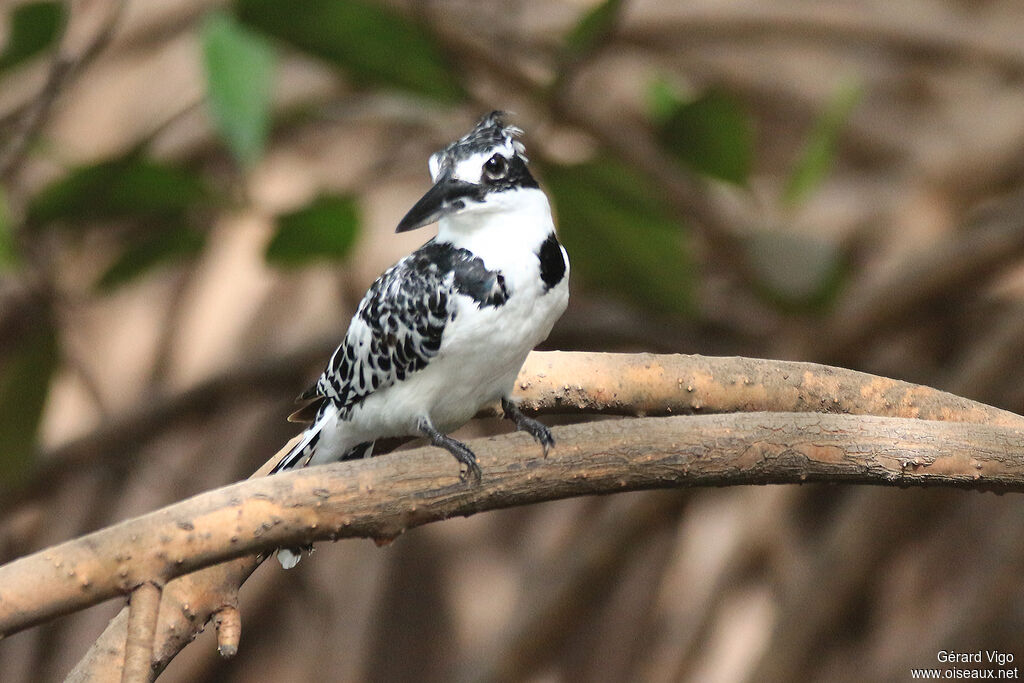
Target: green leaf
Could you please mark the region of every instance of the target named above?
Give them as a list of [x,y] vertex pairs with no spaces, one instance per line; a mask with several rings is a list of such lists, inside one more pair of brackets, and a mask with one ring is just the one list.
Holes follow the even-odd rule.
[[262,155],[270,123],[271,86],[275,60],[273,49],[265,39],[237,23],[235,19],[219,11],[208,16],[203,26],[201,36],[207,85],[207,101],[219,134],[242,165],[251,166]]
[[783,196],[783,201],[790,206],[795,206],[801,203],[820,186],[827,176],[834,164],[839,136],[853,110],[864,94],[860,83],[848,82],[841,85],[816,123],[805,144],[803,151],[788,180]]
[[2,187],[0,187],[0,272],[4,271],[17,263],[18,259],[18,255],[13,232],[13,226],[10,219],[6,200]]
[[[709,89],[696,99],[679,103],[661,121],[658,132],[662,145],[679,160],[697,172],[715,178],[740,185],[746,184],[751,169],[754,143],[753,126],[745,109],[735,97],[723,90]],[[659,104],[667,108],[666,101]]]
[[132,155],[126,157],[78,168],[45,188],[31,200],[27,210],[28,223],[35,228],[55,221],[73,225],[93,220],[110,220],[130,218],[181,222],[181,217],[187,209],[208,199],[210,194],[199,176],[185,169]]
[[658,126],[662,126],[682,104],[682,99],[673,85],[667,80],[663,78],[657,78],[648,85],[646,96],[648,110],[652,119]]
[[33,2],[16,7],[10,15],[10,30],[4,51],[0,56],[0,71],[7,69],[42,52],[55,43],[62,31],[65,21],[65,2]]
[[302,209],[278,217],[276,233],[268,245],[266,251],[266,261],[282,266],[291,267],[304,265],[313,260],[328,259],[341,259],[347,256],[355,242],[359,226],[359,214],[354,197],[339,195],[322,195]]
[[236,0],[235,9],[241,21],[267,34],[283,40],[308,53],[343,68],[357,83],[392,86],[447,102],[464,99],[464,90],[430,34],[414,23],[380,3],[361,0]]
[[205,245],[205,234],[183,225],[175,228],[152,231],[128,244],[116,260],[110,265],[97,282],[97,287],[100,291],[108,292],[132,280],[159,265],[181,260],[198,254]]
[[759,293],[766,299],[783,309],[792,310],[819,309],[829,304],[840,291],[847,271],[845,257],[836,244],[809,236],[779,231],[766,231],[752,234],[745,244],[747,251],[747,259],[757,280]]
[[592,287],[631,298],[651,308],[685,314],[691,313],[695,278],[694,262],[686,247],[686,229],[672,217],[671,210],[662,199],[650,191],[650,181],[616,160],[599,158],[593,161],[573,166],[543,166],[543,179],[553,198],[558,217],[559,235],[570,254],[574,276],[579,276]]
[[50,383],[58,362],[58,350],[57,335],[47,311],[41,311],[39,316],[29,329],[22,331],[16,347],[8,351],[0,365],[0,411],[3,415],[0,425],[0,477],[9,485],[17,482],[27,473],[34,462],[37,451],[38,429],[49,392]]
[[566,49],[569,54],[576,57],[592,52],[608,35],[614,27],[624,0],[604,0],[584,14],[567,36],[565,43]]

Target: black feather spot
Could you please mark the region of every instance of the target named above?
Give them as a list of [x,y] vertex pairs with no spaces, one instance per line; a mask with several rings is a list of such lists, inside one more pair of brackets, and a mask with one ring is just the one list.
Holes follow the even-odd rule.
[[540,264],[540,273],[546,292],[555,286],[564,278],[566,267],[560,244],[553,231],[542,244],[537,254]]

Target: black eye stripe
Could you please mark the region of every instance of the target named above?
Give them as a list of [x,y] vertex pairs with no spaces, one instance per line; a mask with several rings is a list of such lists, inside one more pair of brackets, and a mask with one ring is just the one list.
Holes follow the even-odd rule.
[[[521,187],[532,188],[538,188],[538,184],[529,172],[525,160],[518,153],[509,158],[494,152],[479,168],[480,176],[477,182],[481,199],[487,192],[496,191],[502,191]],[[467,159],[459,159],[448,157],[439,164],[439,178],[452,174],[454,168]],[[505,166],[501,173],[494,177],[487,171],[487,164],[496,156],[502,160],[497,162]]]
[[481,186],[488,191],[502,191],[521,187],[532,188],[537,188],[538,184],[530,173],[524,160],[518,154],[509,159],[505,159],[506,167],[501,175],[497,177],[490,177],[485,169],[481,178]]

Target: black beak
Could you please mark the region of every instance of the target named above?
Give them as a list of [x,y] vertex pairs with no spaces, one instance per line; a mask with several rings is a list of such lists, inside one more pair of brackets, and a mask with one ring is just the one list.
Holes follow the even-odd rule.
[[401,220],[396,229],[397,233],[409,231],[431,224],[444,216],[458,211],[465,208],[467,200],[475,198],[481,188],[474,184],[454,179],[446,174],[436,182],[434,186],[415,204]]

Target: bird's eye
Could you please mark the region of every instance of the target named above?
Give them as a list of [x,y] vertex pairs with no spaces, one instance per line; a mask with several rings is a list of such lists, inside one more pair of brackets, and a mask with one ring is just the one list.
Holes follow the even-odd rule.
[[484,165],[484,171],[486,176],[492,180],[498,180],[504,177],[508,171],[508,160],[503,156],[499,154],[495,154],[487,160]]

